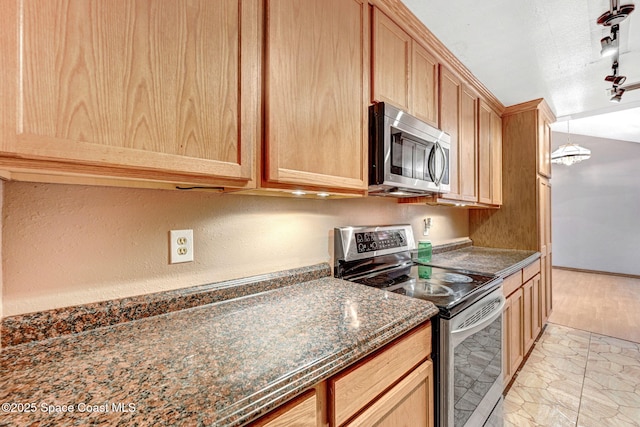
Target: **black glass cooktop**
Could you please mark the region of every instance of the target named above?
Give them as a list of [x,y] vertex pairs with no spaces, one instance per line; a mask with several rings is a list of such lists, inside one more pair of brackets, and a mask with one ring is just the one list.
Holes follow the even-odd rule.
[[350,279],[355,282],[392,292],[416,298],[424,299],[432,302],[443,312],[448,312],[454,307],[462,304],[466,306],[497,286],[501,282],[494,277],[470,272],[419,265],[414,264],[387,270],[358,278]]

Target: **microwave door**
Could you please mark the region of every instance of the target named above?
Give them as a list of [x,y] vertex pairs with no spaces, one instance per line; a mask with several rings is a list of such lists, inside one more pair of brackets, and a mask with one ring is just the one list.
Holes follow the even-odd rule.
[[428,163],[428,156],[426,146],[417,143],[416,148],[415,163],[414,174],[414,178],[418,180],[428,180],[428,173],[427,169]]

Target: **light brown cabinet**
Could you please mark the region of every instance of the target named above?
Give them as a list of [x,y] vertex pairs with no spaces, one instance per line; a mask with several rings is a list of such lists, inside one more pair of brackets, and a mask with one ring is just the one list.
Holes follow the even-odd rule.
[[505,305],[504,312],[505,330],[506,340],[503,352],[505,359],[504,385],[507,385],[515,372],[516,372],[524,359],[523,332],[523,324],[522,320],[523,314],[523,299],[524,293],[522,288],[519,288],[509,296]]
[[381,427],[409,426],[424,427],[433,427],[434,423],[433,376],[433,365],[432,361],[426,361],[415,369],[399,383],[383,395],[364,411],[345,425],[351,427],[367,427],[375,425]]
[[459,160],[459,168],[460,196],[462,200],[473,202],[478,202],[477,171],[477,130],[478,108],[478,95],[470,86],[463,85],[461,93],[460,113],[459,148],[458,156]]
[[538,114],[538,132],[537,139],[538,147],[537,151],[538,155],[538,174],[539,174],[547,178],[551,178],[551,164],[550,160],[551,150],[550,152],[551,144],[551,130],[550,125],[555,119],[550,111],[546,108],[540,108],[537,110]]
[[270,426],[291,425],[308,427],[323,426],[369,426],[373,425],[386,426],[409,425],[419,427],[433,427],[434,419],[434,401],[433,364],[430,358],[432,338],[431,322],[425,322],[362,360],[320,383],[297,398],[285,404],[250,425],[255,426]]
[[372,38],[373,42],[372,53],[372,102],[387,102],[417,117],[434,126],[438,126],[438,62],[432,54],[378,8],[374,6],[373,11]]
[[251,424],[252,427],[320,427],[322,422],[318,419],[317,406],[317,398],[315,389],[306,392],[301,396],[290,402],[286,403],[279,408],[268,415]]
[[477,115],[478,95],[473,89],[462,82],[459,78],[446,68],[441,65],[440,70],[440,128],[451,136],[450,165],[450,192],[442,195],[442,198],[467,202],[478,202],[477,189]]
[[524,349],[525,355],[531,349],[541,330],[541,320],[540,291],[540,274],[538,274],[527,281],[523,286],[523,290],[524,294],[523,299],[524,313],[523,311],[524,323],[524,336]]
[[502,118],[482,99],[480,99],[478,112],[478,202],[483,204],[498,205],[502,205]]
[[541,283],[543,290],[544,297],[542,301],[543,306],[542,317],[545,323],[552,312],[552,262],[551,215],[551,185],[548,179],[540,176],[538,178],[538,214],[540,226],[539,231],[539,245],[542,256],[541,261],[542,278]]
[[542,315],[544,308],[542,302],[544,298],[541,282],[541,260],[537,260],[522,269],[504,279],[503,286],[503,292],[506,298],[505,308],[503,309],[504,319],[503,344],[503,363],[504,385],[506,387],[523,362],[525,356],[529,353],[542,330],[543,322]]
[[[373,403],[383,392],[408,373],[416,366],[427,359],[431,352],[431,329],[430,324],[425,324],[406,335],[391,345],[348,370],[331,378],[328,382],[329,394],[332,398],[330,416],[331,425],[340,426],[360,411]],[[396,392],[388,397],[386,401],[395,396],[400,399],[403,393]],[[428,400],[423,402],[423,407],[427,407]],[[388,403],[381,403],[382,407],[388,407]],[[379,413],[379,407],[372,412]],[[370,413],[366,418],[371,419]],[[428,369],[433,370],[429,364]]]
[[445,66],[440,66],[440,72],[439,91],[440,95],[439,102],[439,128],[450,135],[451,140],[450,147],[450,189],[449,193],[443,194],[441,198],[455,200],[461,200],[459,155],[460,145],[459,139],[460,117],[460,111],[462,84],[459,78],[452,73]]
[[261,178],[261,188],[285,189],[338,190],[363,194],[367,186],[367,157],[369,45],[368,3],[360,0],[330,0],[319,2],[295,0],[279,0],[266,2],[265,37],[265,75],[264,82],[265,98],[264,167]]
[[499,210],[477,209],[469,212],[470,237],[477,246],[540,251],[541,255],[541,294],[545,294],[540,300],[544,308],[541,312],[542,324],[545,324],[552,309],[552,292],[551,258],[552,246],[551,221],[551,187],[548,178],[540,173],[541,159],[548,158],[547,130],[554,117],[544,100],[539,99],[507,108],[502,115],[502,143],[503,204]]
[[219,0],[215,5],[207,1],[179,2],[125,1],[92,3],[80,0],[57,2],[3,1],[2,25],[4,29],[0,60],[6,78],[0,82],[0,166],[13,178],[41,175],[91,176],[155,181],[190,182],[216,186],[244,187],[254,174],[254,155],[259,136],[259,67],[260,45],[258,1]]

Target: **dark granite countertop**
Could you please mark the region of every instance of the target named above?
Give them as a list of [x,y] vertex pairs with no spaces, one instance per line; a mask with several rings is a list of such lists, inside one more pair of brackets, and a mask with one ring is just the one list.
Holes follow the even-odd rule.
[[533,251],[506,249],[491,248],[472,246],[444,252],[434,253],[430,264],[435,266],[460,269],[500,276],[504,278],[512,274],[533,262],[540,257],[540,253]]
[[[433,304],[329,277],[325,277],[264,292],[86,331],[81,333],[25,343],[3,349],[0,355],[0,403],[14,403],[0,412],[0,426],[26,425],[52,426],[73,425],[111,425],[164,426],[189,425],[233,426],[246,424],[413,328],[438,313]],[[74,412],[62,412],[63,405],[73,405]]]

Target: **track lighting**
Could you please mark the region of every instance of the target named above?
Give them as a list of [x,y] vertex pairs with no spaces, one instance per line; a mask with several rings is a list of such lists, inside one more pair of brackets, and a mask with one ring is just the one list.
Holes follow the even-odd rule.
[[612,65],[612,73],[611,75],[607,75],[604,80],[612,83],[613,89],[616,89],[616,87],[622,84],[626,81],[626,76],[618,76],[618,62],[614,61]]
[[601,39],[601,56],[613,56],[612,69],[612,74],[605,76],[605,81],[612,83],[612,86],[609,92],[611,102],[620,103],[625,90],[632,90],[636,89],[636,84],[629,85],[622,87],[626,80],[626,76],[618,76],[619,46],[618,40],[619,24],[622,22],[634,11],[635,7],[633,4],[629,4],[620,6],[617,0],[610,0],[610,10],[602,14],[597,20],[597,24],[612,28],[610,35]]
[[612,95],[610,99],[611,102],[619,103],[621,100],[622,95],[624,94],[625,90],[624,88],[613,88],[615,89],[611,89],[611,95]]
[[612,26],[611,31],[611,36],[607,36],[601,39],[601,53],[600,51],[602,57],[607,57],[617,55],[618,53],[617,33],[618,33],[619,26],[617,24]]
[[626,76],[621,76],[609,75],[605,77],[605,81],[612,82],[614,86],[622,85],[626,80]]
[[604,57],[612,56],[617,53],[617,47],[611,37],[607,36],[607,37],[601,39],[601,56]]

